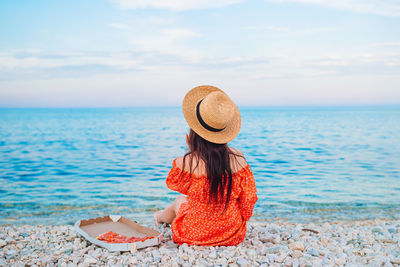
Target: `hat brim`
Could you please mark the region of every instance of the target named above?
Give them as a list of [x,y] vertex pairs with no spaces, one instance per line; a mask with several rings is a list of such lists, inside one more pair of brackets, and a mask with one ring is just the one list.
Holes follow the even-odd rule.
[[227,143],[231,141],[239,134],[241,126],[241,118],[240,113],[236,105],[234,107],[234,113],[231,119],[227,125],[222,131],[216,132],[210,131],[204,128],[200,123],[197,118],[196,111],[196,107],[199,101],[203,99],[212,92],[217,91],[224,93],[222,90],[213,86],[199,86],[190,90],[185,96],[182,104],[183,114],[187,123],[191,129],[203,138],[213,143],[222,144]]

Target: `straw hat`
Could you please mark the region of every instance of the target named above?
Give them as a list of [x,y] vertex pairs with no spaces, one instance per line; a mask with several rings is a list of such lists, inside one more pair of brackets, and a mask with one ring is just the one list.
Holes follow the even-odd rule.
[[185,95],[182,106],[184,116],[191,129],[203,138],[213,143],[222,144],[232,141],[239,133],[241,125],[241,117],[238,109],[226,93],[213,86],[205,85],[193,88]]

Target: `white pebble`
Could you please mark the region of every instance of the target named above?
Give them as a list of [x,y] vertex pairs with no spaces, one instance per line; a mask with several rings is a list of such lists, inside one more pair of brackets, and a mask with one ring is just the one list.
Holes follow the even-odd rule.
[[301,242],[294,242],[290,244],[289,247],[292,250],[297,250],[304,251],[304,244]]

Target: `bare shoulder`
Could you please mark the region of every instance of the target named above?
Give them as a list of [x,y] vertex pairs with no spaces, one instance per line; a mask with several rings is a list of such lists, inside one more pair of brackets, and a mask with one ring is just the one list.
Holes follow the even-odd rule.
[[185,157],[184,156],[176,158],[175,161],[176,166],[180,169],[185,171],[195,173],[193,174],[200,175],[205,174],[205,166],[203,162],[198,160],[198,158],[197,157],[193,157],[190,155],[189,155]]
[[183,157],[179,157],[175,159],[175,163],[177,167],[182,169],[183,165]]
[[238,171],[243,168],[247,166],[248,164],[245,158],[243,153],[239,150],[235,148],[231,148],[230,146],[230,150],[235,154],[231,155],[231,163],[232,171],[234,172]]

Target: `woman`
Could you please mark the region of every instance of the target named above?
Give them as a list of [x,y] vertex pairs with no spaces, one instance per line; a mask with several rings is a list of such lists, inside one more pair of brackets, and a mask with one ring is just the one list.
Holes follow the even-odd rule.
[[183,114],[190,128],[190,133],[185,137],[190,151],[183,156],[175,159],[166,180],[167,188],[183,193],[174,202],[162,211],[158,211],[154,215],[156,223],[172,223],[171,228],[174,242],[181,244],[185,243],[189,245],[222,246],[237,245],[244,240],[246,232],[246,223],[251,217],[257,198],[257,194],[254,177],[242,153],[238,150],[229,147],[227,143],[234,139],[240,131],[241,119],[239,111],[236,106],[222,90],[212,86],[200,86],[194,88],[187,93],[183,101]]

